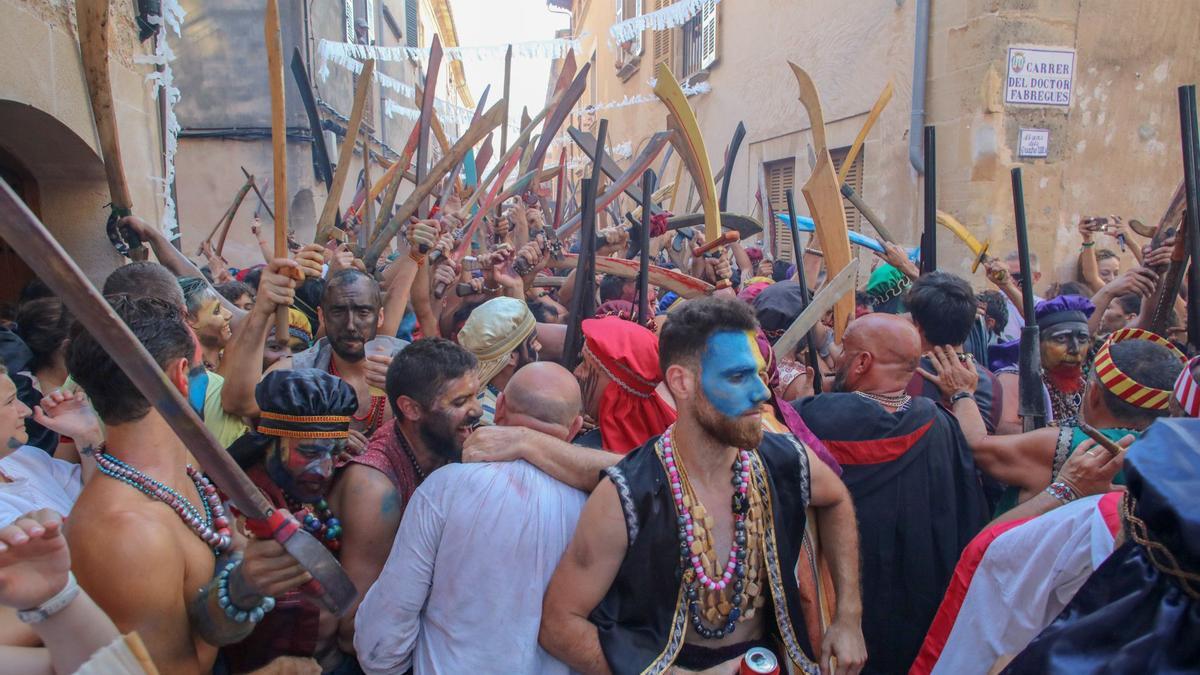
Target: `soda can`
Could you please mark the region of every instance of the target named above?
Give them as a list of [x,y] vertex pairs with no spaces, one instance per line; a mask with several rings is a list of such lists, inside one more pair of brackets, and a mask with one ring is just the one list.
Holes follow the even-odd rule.
[[739,675],[778,675],[780,671],[778,660],[770,650],[758,646],[749,650],[743,658],[739,671]]

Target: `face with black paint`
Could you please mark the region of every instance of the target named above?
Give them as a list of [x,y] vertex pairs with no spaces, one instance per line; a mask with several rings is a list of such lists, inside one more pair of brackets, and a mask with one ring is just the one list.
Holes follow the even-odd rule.
[[307,439],[279,438],[268,450],[265,461],[267,473],[276,484],[294,499],[308,503],[317,501],[326,495],[332,480],[333,458],[345,449],[346,439]]
[[422,441],[429,450],[450,461],[460,461],[463,444],[482,416],[482,410],[476,396],[480,386],[477,375],[472,371],[443,385],[435,398],[428,406],[422,405],[422,414],[418,429]]
[[711,335],[700,362],[700,390],[696,406],[697,421],[709,434],[724,444],[741,448],[755,447],[762,439],[761,419],[763,403],[769,400],[769,390],[760,377],[760,371],[766,369],[752,332],[724,331]]
[[1081,372],[1083,362],[1087,355],[1090,336],[1087,323],[1072,321],[1052,325],[1042,332],[1040,341],[1043,370],[1060,375],[1072,374],[1077,375]]
[[381,319],[379,290],[369,278],[360,278],[352,282],[345,283],[329,291],[319,310],[319,321],[324,327],[332,349],[337,355],[349,362],[361,361],[365,356],[365,343],[375,338]]
[[0,430],[5,440],[5,446],[0,451],[0,456],[4,456],[21,447],[29,440],[24,421],[31,414],[31,410],[17,398],[17,388],[8,375],[0,375]]

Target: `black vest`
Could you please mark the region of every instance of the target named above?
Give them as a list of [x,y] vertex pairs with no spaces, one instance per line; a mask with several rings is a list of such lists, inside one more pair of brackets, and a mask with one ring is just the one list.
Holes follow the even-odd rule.
[[[679,552],[677,516],[656,437],[629,453],[620,463],[604,471],[616,488],[626,521],[628,548],[612,586],[588,619],[597,627],[601,645],[611,670],[617,675],[628,673],[662,673],[672,664],[682,646],[689,623],[682,579],[683,567]],[[765,521],[764,554],[771,600],[762,610],[774,609],[773,620],[766,622],[768,634],[776,636],[788,652],[779,661],[792,663],[790,670],[818,673],[805,628],[795,573],[805,527],[805,511],[810,499],[810,478],[807,454],[790,435],[766,433],[756,452],[751,453],[752,473],[765,477],[766,493],[760,496],[771,517]]]

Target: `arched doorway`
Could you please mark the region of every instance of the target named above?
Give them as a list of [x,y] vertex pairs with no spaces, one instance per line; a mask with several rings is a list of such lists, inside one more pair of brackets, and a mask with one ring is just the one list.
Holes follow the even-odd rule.
[[[108,202],[108,190],[102,161],[87,143],[59,120],[38,108],[16,101],[0,99],[0,176],[16,190],[95,285],[99,285],[111,270],[122,263],[122,259],[110,245],[104,232],[107,210],[98,207]],[[6,244],[0,247],[0,302],[14,300],[33,273],[15,255]]]

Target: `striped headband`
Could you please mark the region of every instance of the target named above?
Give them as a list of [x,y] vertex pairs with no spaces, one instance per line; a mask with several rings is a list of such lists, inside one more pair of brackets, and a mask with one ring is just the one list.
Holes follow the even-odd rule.
[[1137,339],[1146,340],[1167,348],[1183,363],[1187,358],[1167,339],[1149,331],[1135,328],[1124,328],[1112,333],[1108,339],[1098,351],[1094,361],[1094,368],[1098,379],[1108,390],[1125,402],[1143,409],[1156,410],[1168,410],[1171,391],[1147,386],[1139,383],[1119,369],[1111,358],[1110,346],[1123,341]]
[[1195,367],[1200,364],[1200,356],[1196,356],[1187,363],[1177,379],[1174,388],[1174,397],[1183,409],[1187,416],[1195,418],[1200,417],[1200,384],[1192,372]]

